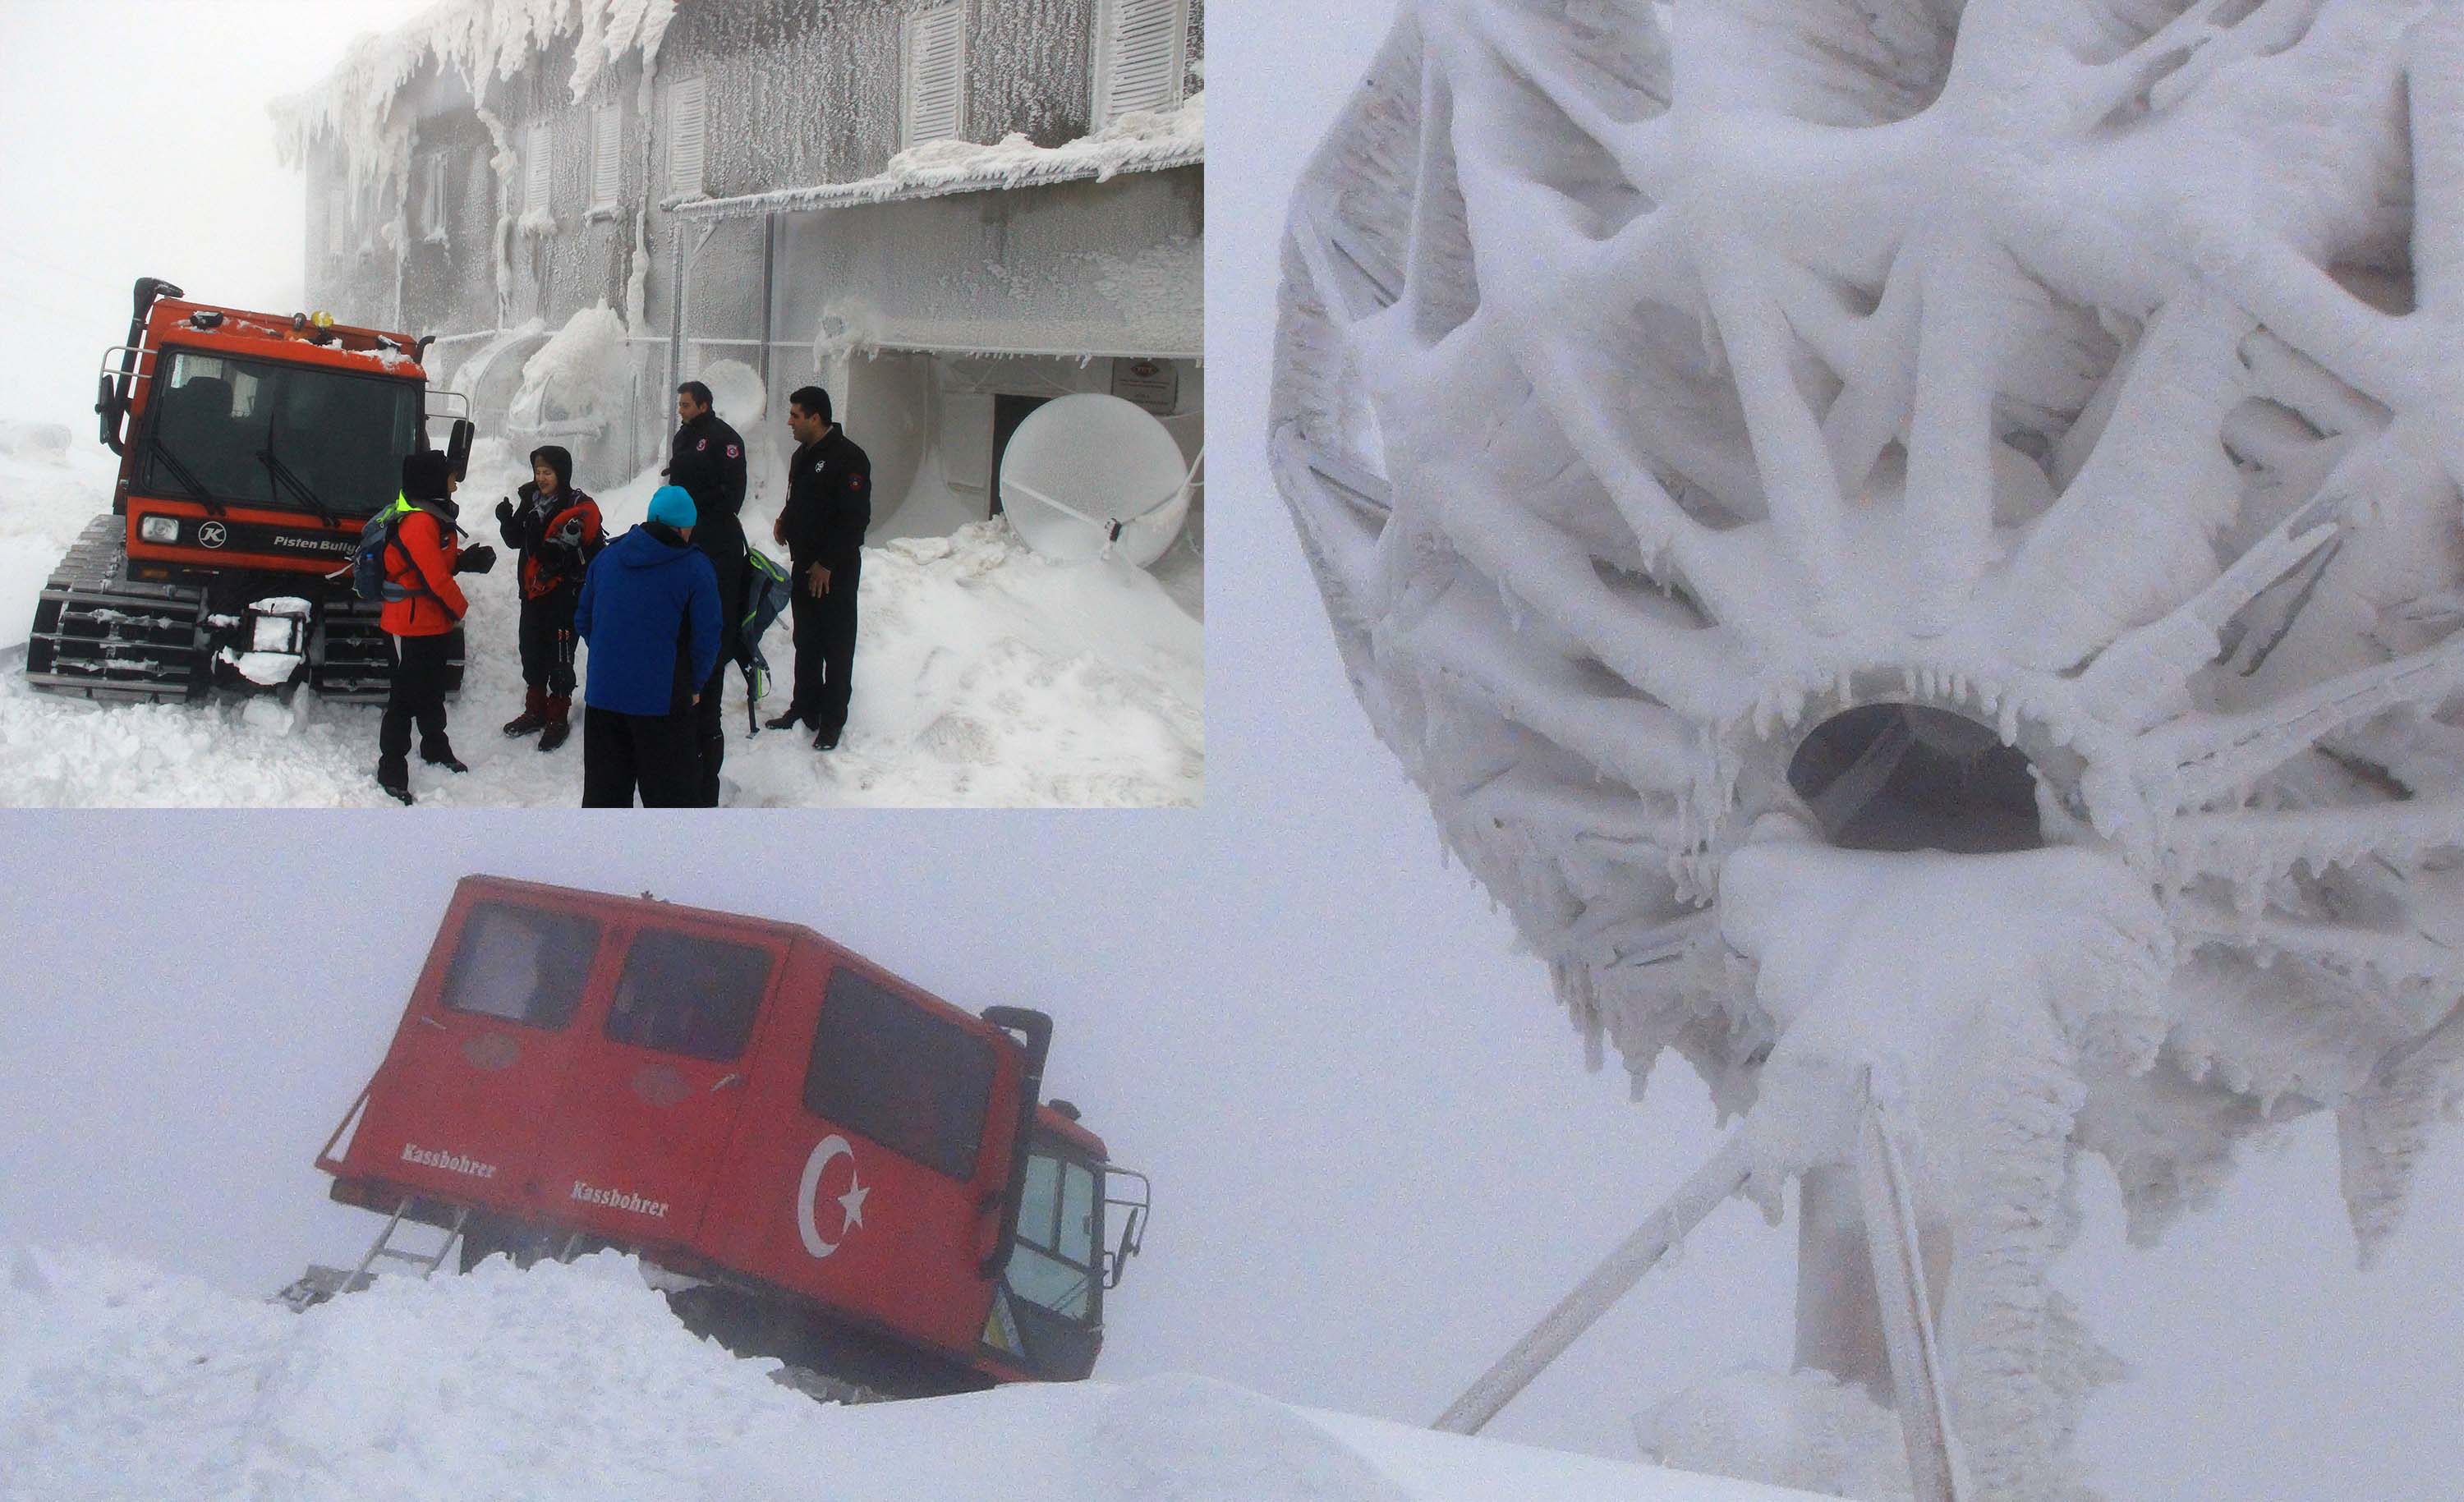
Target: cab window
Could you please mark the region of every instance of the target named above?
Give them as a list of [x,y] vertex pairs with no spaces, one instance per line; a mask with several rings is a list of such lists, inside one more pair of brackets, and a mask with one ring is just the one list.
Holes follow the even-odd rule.
[[613,1041],[715,1061],[731,1061],[742,1056],[774,962],[769,952],[756,947],[653,928],[639,933],[630,945],[605,1031]]
[[979,1151],[997,1059],[990,1040],[920,1006],[847,967],[834,969],[826,987],[803,1096],[807,1110],[955,1179],[972,1179]]
[[1015,1246],[1008,1270],[1009,1286],[1017,1295],[1068,1318],[1089,1318],[1096,1280],[1098,1228],[1095,1174],[1090,1165],[1038,1149],[1029,1154]]
[[600,939],[600,923],[583,915],[528,908],[498,903],[479,903],[466,914],[445,985],[443,1002],[451,1010],[553,1030],[564,1027],[578,1007]]

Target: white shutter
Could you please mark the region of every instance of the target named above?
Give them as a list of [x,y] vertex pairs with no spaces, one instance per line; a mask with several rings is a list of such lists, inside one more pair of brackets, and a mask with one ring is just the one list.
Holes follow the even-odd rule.
[[669,188],[671,195],[692,196],[703,194],[706,155],[706,79],[696,78],[674,81],[669,92]]
[[525,205],[526,213],[545,213],[549,211],[552,182],[551,149],[552,138],[550,126],[533,126],[528,134],[527,180]]
[[904,81],[901,149],[930,141],[962,136],[965,74],[964,4],[951,4],[907,15],[903,24]]
[[618,203],[621,186],[619,149],[621,139],[621,106],[611,104],[596,110],[593,125],[592,207],[612,207]]
[[1094,120],[1099,128],[1133,111],[1165,108],[1179,102],[1187,62],[1187,0],[1101,0],[1096,54],[1097,76]]

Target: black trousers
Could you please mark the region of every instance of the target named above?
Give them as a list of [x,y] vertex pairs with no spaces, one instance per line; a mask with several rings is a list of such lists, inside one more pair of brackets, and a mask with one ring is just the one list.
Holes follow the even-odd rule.
[[820,730],[843,731],[847,718],[858,625],[857,603],[861,566],[860,559],[831,571],[828,594],[817,597],[809,593],[809,561],[796,565],[791,609],[796,652],[792,702]]
[[519,653],[525,686],[560,697],[571,697],[576,687],[575,659],[577,650],[573,622],[579,600],[579,587],[562,588],[534,599],[525,599],[520,606],[518,632]]
[[732,664],[724,655],[701,688],[699,703],[691,710],[699,772],[694,807],[717,807],[720,785],[720,773],[725,751],[725,735],[722,713],[726,676]]
[[643,807],[693,807],[699,793],[701,777],[691,711],[681,711],[660,716],[633,715],[584,706],[583,724],[583,807],[633,807],[637,791]]
[[458,627],[436,635],[392,638],[394,666],[380,732],[381,764],[406,765],[414,723],[418,728],[422,757],[438,760],[451,752],[447,731],[446,686],[451,663],[462,647],[462,630]]

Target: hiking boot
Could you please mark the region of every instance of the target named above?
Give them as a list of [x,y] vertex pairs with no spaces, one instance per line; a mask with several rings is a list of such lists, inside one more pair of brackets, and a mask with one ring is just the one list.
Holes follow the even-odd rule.
[[528,687],[526,691],[524,707],[521,713],[501,728],[507,737],[518,737],[541,731],[550,723],[547,711],[549,697],[545,690],[538,687]]
[[381,758],[377,773],[378,784],[385,793],[406,806],[411,805],[416,801],[408,787],[407,762],[397,758]]
[[428,764],[442,767],[452,773],[459,773],[469,771],[468,766],[456,757],[449,745],[435,751],[422,751],[422,761]]
[[821,751],[828,751],[836,750],[840,743],[844,728],[825,728],[817,730],[812,743],[815,750]]
[[765,728],[773,729],[786,729],[795,728],[806,720],[806,712],[800,708],[792,706],[785,712],[764,722]]
[[570,716],[571,695],[567,694],[549,694],[544,701],[545,727],[538,750],[542,752],[554,751],[566,742],[570,734]]

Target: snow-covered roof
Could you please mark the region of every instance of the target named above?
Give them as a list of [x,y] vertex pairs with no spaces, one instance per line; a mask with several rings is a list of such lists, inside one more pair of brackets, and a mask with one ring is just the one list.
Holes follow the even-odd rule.
[[1169,110],[1132,112],[1100,131],[1055,147],[1043,147],[1015,133],[991,145],[957,140],[933,141],[896,154],[882,173],[849,182],[780,189],[735,197],[671,202],[667,207],[685,218],[723,219],[838,207],[994,189],[1007,189],[1200,164],[1203,161],[1204,96],[1202,90]]
[[479,94],[488,80],[513,78],[547,47],[568,36],[579,38],[569,86],[577,101],[586,95],[605,68],[638,50],[650,65],[674,16],[677,0],[445,0],[390,33],[365,34],[353,42],[332,73],[317,86],[273,102],[278,150],[285,164],[298,165],[320,138],[341,141],[359,174],[385,161],[408,123],[392,120],[393,103],[404,87],[429,62],[460,73]]

